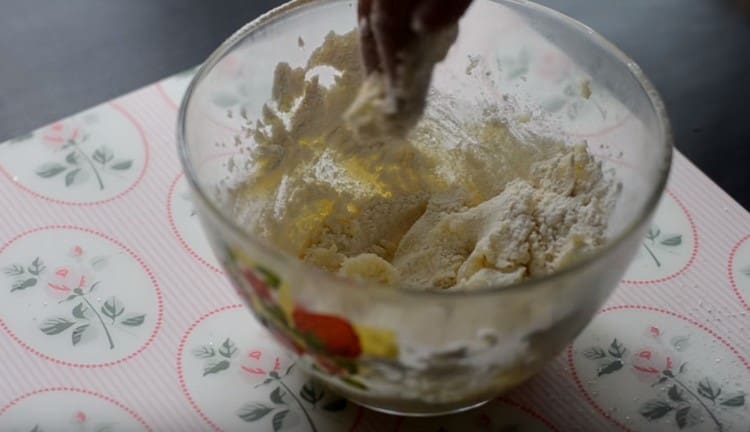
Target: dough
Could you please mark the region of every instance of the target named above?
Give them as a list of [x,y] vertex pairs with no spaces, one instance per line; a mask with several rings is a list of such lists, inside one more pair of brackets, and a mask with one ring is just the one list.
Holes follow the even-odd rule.
[[[306,66],[295,69],[284,63],[277,65],[271,101],[265,105],[261,118],[247,126],[245,133],[255,142],[248,160],[252,173],[233,190],[234,216],[245,227],[287,253],[332,272],[376,283],[425,290],[468,290],[491,286],[502,286],[553,273],[604,244],[608,216],[612,206],[612,186],[584,145],[570,146],[547,140],[525,142],[514,136],[504,122],[490,114],[479,124],[465,124],[463,140],[449,145],[434,145],[452,137],[442,133],[439,121],[424,119],[410,134],[389,135],[378,129],[349,124],[341,120],[359,93],[363,81],[355,32],[343,35],[329,34],[323,44],[313,52]],[[330,85],[323,84],[321,65],[335,69]]]

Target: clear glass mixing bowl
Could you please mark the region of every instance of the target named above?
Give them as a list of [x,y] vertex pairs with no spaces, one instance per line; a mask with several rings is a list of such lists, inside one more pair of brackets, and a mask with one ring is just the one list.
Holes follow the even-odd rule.
[[460,123],[472,106],[497,108],[519,133],[553,134],[571,143],[584,141],[622,187],[609,227],[609,242],[598,254],[586,258],[553,275],[508,287],[493,287],[471,292],[419,292],[370,286],[327,273],[283,253],[233,221],[226,192],[233,178],[242,177],[253,141],[242,131],[245,123],[261,116],[262,105],[270,99],[274,68],[281,61],[301,66],[330,30],[343,34],[356,26],[356,4],[351,0],[302,0],[289,3],[249,23],[225,42],[201,67],[190,86],[180,108],[178,131],[179,153],[205,231],[228,275],[254,314],[283,344],[297,352],[305,370],[353,401],[379,410],[410,415],[428,415],[453,412],[481,404],[534,375],[583,329],[620,280],[637,247],[665,185],[671,161],[672,139],[663,103],[635,63],[591,29],[556,12],[523,0],[476,0],[460,24],[460,38],[436,71],[432,90],[446,96],[461,109],[445,110]]

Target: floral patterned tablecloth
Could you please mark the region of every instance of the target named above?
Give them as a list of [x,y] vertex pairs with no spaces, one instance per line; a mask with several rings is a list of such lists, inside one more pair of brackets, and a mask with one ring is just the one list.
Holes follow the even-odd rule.
[[[200,229],[176,155],[174,137],[177,105],[193,71],[188,71],[0,145],[0,206],[5,216],[0,227],[0,402],[0,431],[190,431],[194,430],[323,431],[616,431],[750,431],[750,336],[750,215],[677,152],[667,191],[636,259],[609,302],[577,340],[539,375],[517,390],[477,410],[459,415],[429,419],[398,418],[372,412],[347,402],[305,378],[242,306],[225,278]],[[561,97],[555,108],[587,113],[581,101]],[[597,134],[613,133],[621,121],[613,117],[612,124]],[[216,103],[231,105],[238,102],[224,97]],[[512,64],[529,62],[521,56]]]

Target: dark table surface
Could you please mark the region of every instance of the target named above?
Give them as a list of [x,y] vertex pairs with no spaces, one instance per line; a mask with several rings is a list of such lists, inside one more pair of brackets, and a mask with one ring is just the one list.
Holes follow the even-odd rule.
[[[122,94],[199,63],[234,30],[271,7],[280,4],[282,0],[224,0],[218,3],[199,0],[65,0],[0,0],[0,141],[22,134],[34,128]],[[638,62],[660,91],[669,109],[678,148],[747,209],[750,204],[750,13],[743,13],[736,0],[540,0],[546,4],[587,24],[615,43]]]

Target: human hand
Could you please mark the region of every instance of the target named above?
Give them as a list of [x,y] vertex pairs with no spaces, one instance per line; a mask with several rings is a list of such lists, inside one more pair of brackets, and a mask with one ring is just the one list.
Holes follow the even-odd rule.
[[443,59],[456,37],[458,21],[470,4],[472,0],[359,0],[358,9],[361,51],[366,75],[377,73],[382,74],[385,82],[386,98],[390,104],[391,115],[418,118],[421,114],[434,65]]

